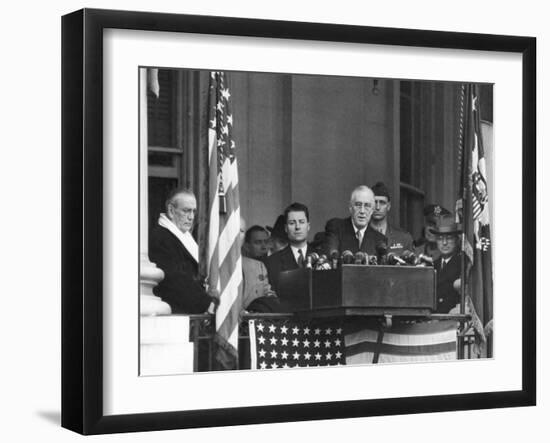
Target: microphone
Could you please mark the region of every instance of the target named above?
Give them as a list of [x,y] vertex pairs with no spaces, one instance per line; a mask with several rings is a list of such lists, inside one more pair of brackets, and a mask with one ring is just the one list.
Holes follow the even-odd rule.
[[355,264],[358,265],[362,265],[366,264],[368,259],[368,255],[367,255],[361,251],[358,251],[355,255]]
[[352,264],[354,261],[354,254],[349,250],[344,250],[342,254],[342,263],[345,264]]
[[377,243],[375,248],[378,256],[383,256],[387,255],[388,247],[387,243],[385,241],[381,241]]
[[386,242],[384,241],[380,241],[376,244],[375,248],[377,257],[377,262],[381,265],[385,265],[387,260],[386,259],[387,254],[388,250],[388,246]]
[[387,255],[387,258],[388,264],[393,265],[404,265],[407,263],[399,257],[394,253],[392,252]]
[[315,270],[320,270],[327,269],[327,265],[329,270],[330,269],[330,265],[327,262],[327,258],[325,254],[321,254],[316,262],[315,266]]
[[433,264],[434,262],[432,257],[426,255],[421,253],[421,254],[418,255],[418,259],[421,261],[423,261],[431,266],[433,266]]
[[316,264],[319,259],[319,255],[315,252],[312,252],[306,256],[306,263],[311,264],[311,268],[315,267]]
[[338,251],[334,250],[330,252],[331,267],[332,269],[336,269],[338,268],[339,256]]
[[417,257],[413,252],[409,250],[404,250],[406,251],[403,251],[400,258],[406,262],[407,264],[414,265],[412,266],[417,265],[419,261]]

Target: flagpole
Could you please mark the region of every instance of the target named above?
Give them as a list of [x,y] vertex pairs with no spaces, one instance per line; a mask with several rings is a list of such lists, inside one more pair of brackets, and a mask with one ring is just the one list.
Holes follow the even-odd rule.
[[[465,251],[466,241],[466,235],[464,231],[465,224],[466,208],[467,171],[466,154],[465,150],[466,144],[464,139],[465,131],[465,124],[464,120],[465,108],[465,86],[462,84],[461,93],[460,126],[459,142],[461,171],[461,183],[462,187],[461,198],[461,221],[462,226],[461,241],[461,248],[460,259],[461,263],[460,284],[460,306],[459,311],[461,315],[465,315],[465,300],[466,280],[465,276],[466,262],[466,255]],[[465,324],[461,322],[461,327],[459,328],[457,348],[457,359],[464,359],[464,333],[466,329]]]

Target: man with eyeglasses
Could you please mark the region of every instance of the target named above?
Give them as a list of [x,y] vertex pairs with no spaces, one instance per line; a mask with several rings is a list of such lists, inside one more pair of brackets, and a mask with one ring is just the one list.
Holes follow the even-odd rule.
[[340,255],[344,251],[348,250],[353,253],[360,251],[365,252],[370,255],[376,254],[376,246],[386,241],[384,235],[369,226],[369,222],[373,213],[375,204],[374,194],[370,188],[362,184],[353,190],[350,197],[349,207],[350,217],[342,219],[337,218],[332,219],[327,222],[325,227],[326,249],[327,254],[337,251]]
[[173,190],[166,200],[165,205],[166,212],[159,215],[158,225],[154,226],[149,237],[149,256],[151,261],[164,271],[164,278],[154,289],[154,293],[170,305],[173,313],[195,314],[196,313],[213,312],[219,301],[219,295],[215,289],[205,290],[204,279],[201,279],[198,272],[199,250],[197,243],[191,234],[195,220],[197,203],[195,196],[191,190],[183,188]]
[[452,215],[447,215],[440,218],[434,228],[429,228],[429,230],[435,237],[437,247],[440,253],[439,257],[434,263],[434,268],[437,272],[437,296],[436,313],[447,313],[457,306],[460,301],[460,289],[461,263],[459,251],[459,236],[462,231],[460,224],[456,224]]

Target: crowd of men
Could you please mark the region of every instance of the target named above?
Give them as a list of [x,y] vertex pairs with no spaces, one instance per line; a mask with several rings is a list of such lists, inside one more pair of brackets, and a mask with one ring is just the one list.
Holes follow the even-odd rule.
[[[437,271],[437,303],[435,313],[456,312],[459,299],[461,265],[458,250],[461,229],[450,212],[438,204],[425,206],[423,235],[416,242],[408,232],[389,223],[388,216],[391,209],[391,198],[386,186],[380,182],[370,188],[364,185],[356,187],[351,193],[349,203],[349,217],[329,219],[326,223],[324,232],[316,233],[310,241],[310,214],[306,205],[296,202],[289,205],[277,219],[272,228],[254,225],[247,229],[245,220],[241,217],[241,232],[243,283],[242,288],[242,310],[252,312],[287,312],[293,300],[284,300],[279,293],[279,277],[282,272],[311,266],[311,256],[322,257],[362,253],[367,257],[393,257],[400,263],[411,257],[423,257],[425,261],[415,261],[415,265],[432,265]],[[203,277],[198,274],[199,246],[191,234],[195,221],[197,203],[195,195],[189,189],[175,189],[168,197],[165,204],[166,212],[161,214],[149,237],[149,253],[151,261],[164,271],[165,277],[154,290],[155,294],[169,304],[173,313],[193,313],[214,312],[219,301],[219,295],[215,289],[208,288]]]

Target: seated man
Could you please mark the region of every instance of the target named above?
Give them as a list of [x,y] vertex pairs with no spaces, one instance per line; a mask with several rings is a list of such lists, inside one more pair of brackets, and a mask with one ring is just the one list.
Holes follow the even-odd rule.
[[268,248],[269,234],[263,226],[255,225],[247,230],[244,237],[243,249],[243,254],[247,257],[258,260],[263,260],[268,254]]
[[405,231],[389,224],[388,219],[388,214],[391,208],[391,204],[389,192],[384,183],[378,181],[372,188],[374,195],[375,206],[369,225],[371,227],[385,236],[386,238],[387,249],[388,253],[392,252],[398,255],[407,250],[412,252],[413,248],[413,240],[411,235]]
[[279,276],[281,272],[305,267],[305,263],[308,252],[308,248],[307,239],[310,228],[308,207],[300,203],[293,203],[285,209],[284,216],[285,223],[284,227],[289,243],[286,247],[270,255],[266,260],[266,265],[268,272],[270,282],[279,296],[282,296],[278,290]]
[[[242,256],[243,286],[243,295],[242,302],[243,310],[251,312],[277,312],[280,308],[280,302],[269,283],[267,270],[264,264],[259,260],[244,256]],[[254,226],[246,231],[246,224],[244,218],[241,217],[240,241],[245,243],[246,234],[252,230]]]
[[160,214],[158,225],[154,226],[149,237],[149,256],[151,261],[164,271],[164,278],[152,291],[170,306],[173,313],[195,314],[197,313],[212,312],[219,299],[216,289],[206,290],[201,279],[198,274],[198,259],[199,255],[198,246],[191,234],[196,212],[196,200],[194,194],[188,189],[180,188],[171,192],[165,203],[166,213]]
[[448,313],[460,303],[461,258],[458,247],[459,243],[459,235],[461,231],[460,225],[456,224],[452,216],[447,215],[440,218],[435,228],[429,228],[430,232],[435,236],[436,243],[440,254],[439,258],[434,262],[434,268],[437,272],[437,296],[436,313]]
[[369,224],[373,211],[375,203],[374,195],[371,189],[366,186],[362,185],[353,190],[351,194],[349,206],[350,217],[343,219],[334,218],[328,221],[325,226],[326,248],[327,255],[334,251],[338,251],[339,254],[347,250],[353,253],[360,251],[365,252],[370,255],[375,255],[377,245],[385,242],[385,236],[371,228]]

